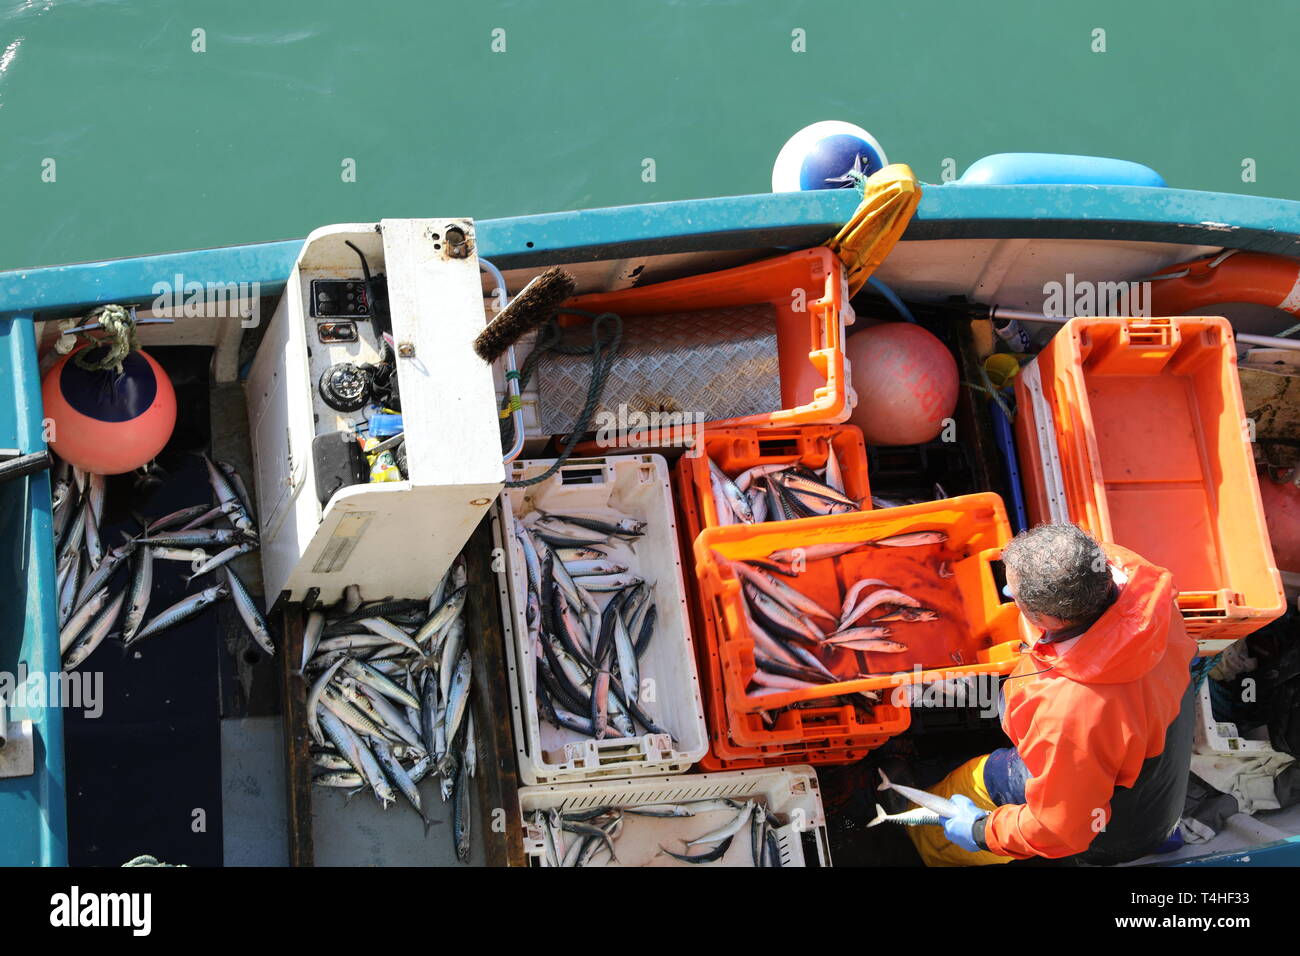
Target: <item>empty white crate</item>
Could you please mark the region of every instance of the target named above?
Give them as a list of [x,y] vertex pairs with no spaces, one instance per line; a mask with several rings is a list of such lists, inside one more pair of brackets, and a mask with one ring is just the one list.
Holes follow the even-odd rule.
[[[521,778],[529,785],[683,772],[707,752],[707,734],[692,642],[666,461],[657,454],[571,460],[547,481],[521,488],[507,488],[494,526],[505,557],[505,574],[501,576],[516,748]],[[632,548],[619,544],[610,555],[651,585],[657,614],[654,637],[641,658],[642,686],[652,680],[653,700],[643,698],[641,706],[656,724],[670,734],[645,734],[636,737],[593,740],[577,732],[552,726],[539,718],[536,691],[536,663],[525,620],[527,601],[527,572],[523,552],[515,534],[516,522],[538,508],[550,512],[612,517],[617,512],[645,521],[647,526]],[[513,462],[509,480],[538,476],[553,463],[545,459]],[[608,598],[597,595],[602,606]]]
[[[831,866],[830,852],[817,778],[812,766],[798,766],[541,787],[525,787],[519,791],[526,855],[534,865],[548,866],[542,829],[534,820],[535,812],[557,809],[567,813],[604,806],[627,808],[655,804],[676,804],[709,799],[757,800],[784,823],[775,831],[782,867]],[[605,866],[754,866],[749,827],[739,830],[722,859],[710,864],[686,864],[660,851],[661,846],[678,853],[700,854],[714,848],[713,844],[686,849],[685,842],[724,826],[735,812],[723,809],[687,817],[659,818],[624,814],[621,832],[613,844],[619,862],[613,863],[605,853],[594,858]],[[579,839],[576,835],[565,833],[564,840]]]

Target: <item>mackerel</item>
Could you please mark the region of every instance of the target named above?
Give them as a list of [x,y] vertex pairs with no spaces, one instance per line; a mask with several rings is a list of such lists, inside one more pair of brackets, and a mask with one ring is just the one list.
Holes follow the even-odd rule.
[[248,553],[256,549],[257,545],[251,541],[230,546],[214,556],[208,558],[189,575],[186,580],[187,585],[196,578],[219,568],[240,555]]
[[246,628],[255,641],[266,654],[274,656],[275,650],[267,622],[252,597],[230,567],[224,567],[227,584],[235,605]]
[[129,597],[123,631],[123,641],[129,644],[142,623],[150,600],[153,577],[153,555],[149,548],[140,549],[135,558],[135,567],[129,591]]
[[325,616],[321,611],[315,610],[309,613],[304,629],[302,658],[298,673],[302,674],[306,669],[308,664],[316,652],[325,623]]
[[197,594],[189,596],[174,604],[156,616],[142,629],[137,632],[128,646],[133,646],[146,638],[153,636],[194,616],[210,605],[230,594],[224,585],[215,585]]
[[323,745],[324,741],[319,724],[319,707],[321,696],[347,657],[344,656],[335,661],[313,684],[307,696],[306,705],[308,726],[314,740],[319,744]]
[[60,653],[65,654],[88,624],[104,607],[108,602],[110,595],[109,589],[105,586],[83,604],[61,629],[60,634]]
[[114,600],[100,614],[87,629],[80,639],[72,646],[63,662],[63,671],[68,672],[74,670],[89,657],[111,631],[116,621],[125,599],[125,592],[120,592]]
[[961,811],[957,804],[945,797],[923,790],[891,782],[884,770],[878,769],[881,780],[877,790],[893,790],[914,803],[943,817],[952,818],[960,815]]
[[373,688],[393,700],[419,710],[419,700],[411,693],[366,663],[348,658],[343,665],[343,671],[359,682]]

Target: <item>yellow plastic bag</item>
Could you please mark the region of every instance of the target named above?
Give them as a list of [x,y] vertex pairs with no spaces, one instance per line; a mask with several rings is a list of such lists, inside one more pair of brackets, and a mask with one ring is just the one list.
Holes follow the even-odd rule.
[[850,296],[856,294],[901,238],[920,201],[921,185],[907,164],[890,164],[865,180],[863,198],[856,212],[835,237],[824,244],[837,255],[845,268]]

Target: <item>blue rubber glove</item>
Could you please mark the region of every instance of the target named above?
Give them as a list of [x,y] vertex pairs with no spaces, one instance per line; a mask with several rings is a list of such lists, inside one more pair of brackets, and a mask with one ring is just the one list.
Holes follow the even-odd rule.
[[987,849],[977,844],[973,833],[976,822],[988,815],[988,811],[978,809],[971,799],[960,793],[950,797],[951,802],[956,805],[959,811],[958,815],[945,820],[944,825],[945,834],[952,843],[970,852],[976,852]]

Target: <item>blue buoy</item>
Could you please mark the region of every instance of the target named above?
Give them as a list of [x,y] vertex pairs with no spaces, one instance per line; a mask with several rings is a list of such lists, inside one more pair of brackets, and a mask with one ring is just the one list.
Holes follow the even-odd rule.
[[1158,173],[1146,166],[1130,161],[1100,157],[1044,153],[1001,153],[987,156],[972,163],[957,182],[962,184],[1001,185],[1057,184],[1074,185],[1119,185],[1153,187],[1166,187],[1166,183]]

